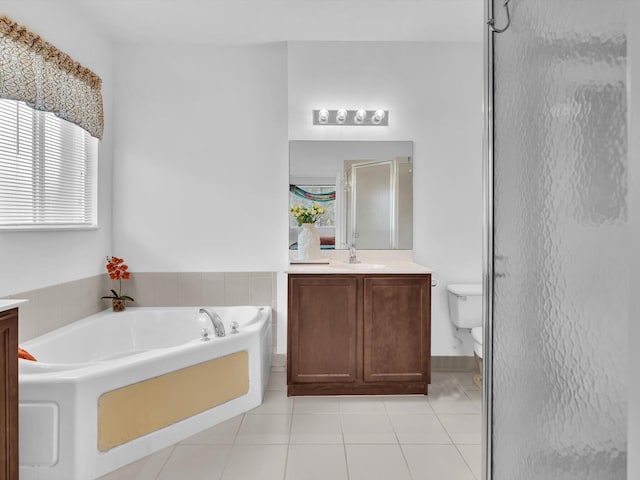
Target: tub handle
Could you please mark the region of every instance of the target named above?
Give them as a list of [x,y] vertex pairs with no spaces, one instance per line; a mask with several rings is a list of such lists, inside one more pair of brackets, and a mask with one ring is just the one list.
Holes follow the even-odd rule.
[[209,329],[205,328],[202,328],[201,333],[201,341],[208,341],[210,340],[209,335]]
[[234,334],[239,333],[239,326],[238,322],[234,322],[231,322],[230,327],[231,325],[231,334]]

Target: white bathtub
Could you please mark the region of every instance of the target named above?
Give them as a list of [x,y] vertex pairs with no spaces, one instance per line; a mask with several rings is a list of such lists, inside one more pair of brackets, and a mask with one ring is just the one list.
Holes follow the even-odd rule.
[[[165,308],[131,308],[119,313],[104,311],[22,344],[38,361],[19,360],[20,442],[20,480],[91,480],[259,405],[262,401],[271,366],[272,336],[270,307],[205,307],[221,316],[226,329],[227,337],[214,337],[211,327],[211,341],[201,341],[202,318],[198,314],[198,307],[169,307]],[[131,385],[149,385],[172,377],[172,372],[197,374],[199,366],[213,364],[224,370],[225,359],[241,357],[248,370],[248,384],[242,395],[113,447],[98,448],[98,437],[115,424],[103,412],[107,392],[127,392]],[[205,386],[218,392],[226,389],[224,385],[214,385],[210,378],[196,377],[199,389]],[[176,398],[176,403],[206,400],[192,394]],[[144,405],[164,409],[163,404],[153,405],[155,397],[145,397]],[[239,334],[230,334],[233,320],[239,323]],[[189,391],[189,385],[179,392]]]

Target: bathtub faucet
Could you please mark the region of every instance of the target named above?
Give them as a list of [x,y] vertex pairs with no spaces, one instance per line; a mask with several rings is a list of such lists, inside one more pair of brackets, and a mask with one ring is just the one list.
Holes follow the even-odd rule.
[[204,308],[200,308],[199,312],[200,314],[205,313],[209,318],[213,326],[216,337],[223,337],[226,335],[225,330],[224,324],[223,324],[222,320],[218,314],[214,312],[213,313],[208,310]]

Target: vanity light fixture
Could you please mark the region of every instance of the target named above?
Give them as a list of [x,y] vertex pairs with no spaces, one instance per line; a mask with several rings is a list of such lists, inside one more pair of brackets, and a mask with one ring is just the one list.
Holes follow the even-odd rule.
[[326,109],[321,109],[318,113],[318,122],[321,124],[327,124],[329,120],[329,111]]
[[328,125],[351,126],[388,126],[389,122],[389,111],[380,109],[374,110],[357,109],[357,110],[338,109],[334,110],[322,108],[322,109],[312,110],[312,121],[313,125]]
[[360,109],[356,111],[354,119],[355,123],[359,124],[363,124],[366,119],[367,113],[365,110]]
[[380,124],[385,117],[386,115],[384,111],[385,110],[376,110],[373,115],[371,119],[372,123],[377,124],[375,125]]

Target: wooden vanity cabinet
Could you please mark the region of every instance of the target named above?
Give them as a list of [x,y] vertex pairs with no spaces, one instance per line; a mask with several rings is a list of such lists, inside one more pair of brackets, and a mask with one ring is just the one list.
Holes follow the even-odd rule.
[[317,275],[313,274],[290,274],[288,281],[288,358],[287,379],[289,395],[380,394],[427,393],[430,376],[430,307],[431,279],[429,274],[382,275],[346,274]]
[[18,474],[18,358],[18,312],[17,307],[0,313],[0,381],[3,386],[0,397],[0,480],[18,480]]
[[288,366],[288,374],[292,382],[301,384],[348,383],[356,382],[357,376],[357,358],[360,353],[357,344],[358,302],[359,287],[357,278],[350,276],[335,277],[303,275],[289,280],[289,301],[288,358],[292,360]]

